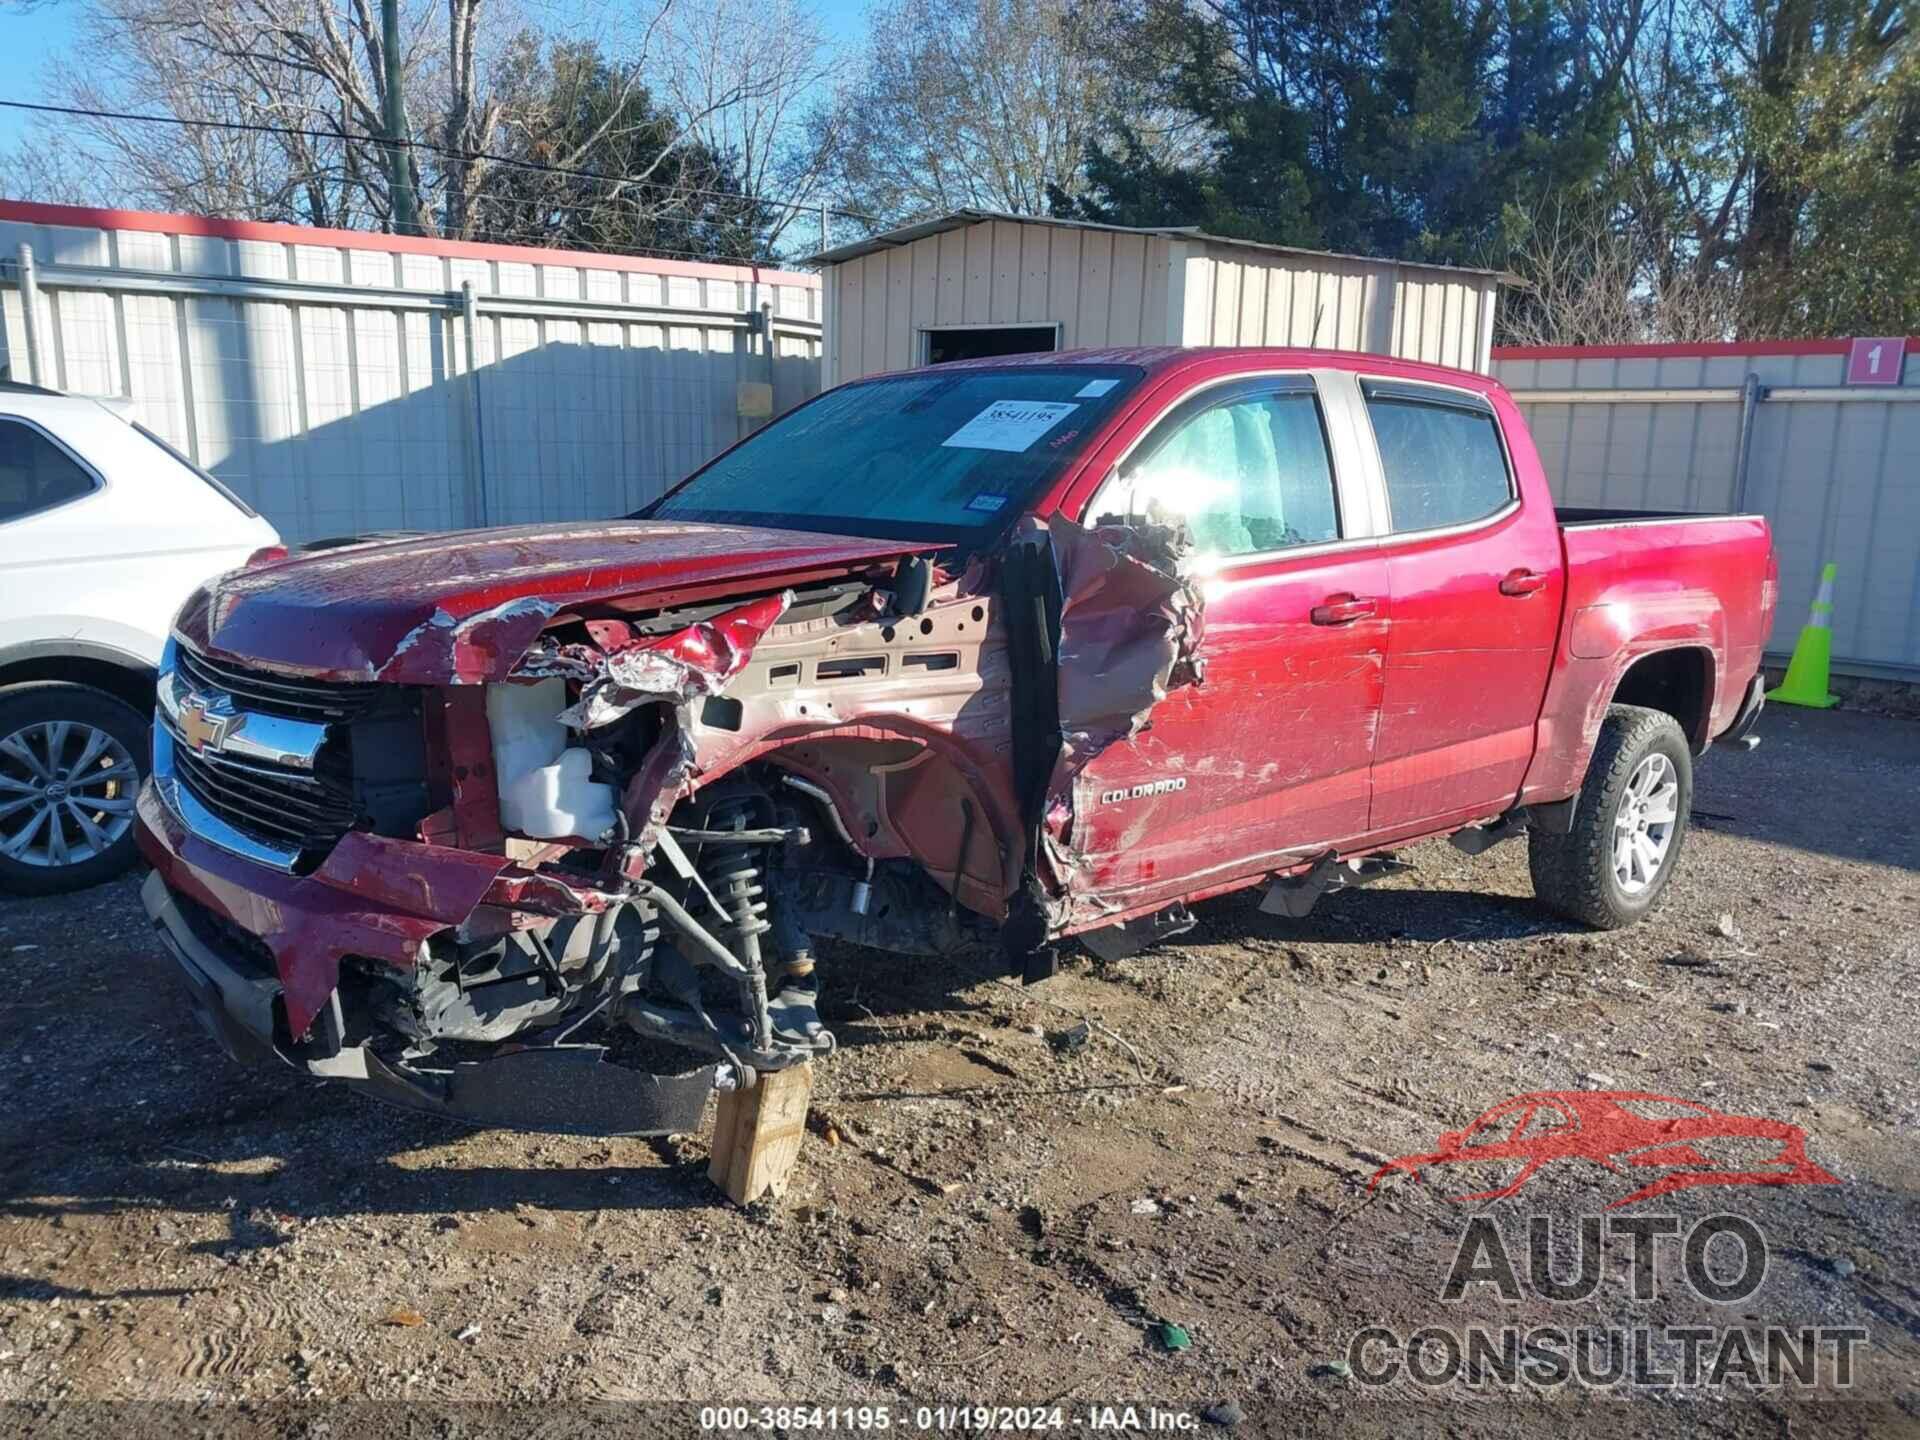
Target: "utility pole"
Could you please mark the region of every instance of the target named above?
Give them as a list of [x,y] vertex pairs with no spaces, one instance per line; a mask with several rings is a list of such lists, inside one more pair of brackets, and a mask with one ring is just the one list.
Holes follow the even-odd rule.
[[420,234],[408,148],[403,142],[408,139],[404,95],[398,0],[381,0],[384,62],[384,128],[389,164],[391,220],[394,233],[408,235]]

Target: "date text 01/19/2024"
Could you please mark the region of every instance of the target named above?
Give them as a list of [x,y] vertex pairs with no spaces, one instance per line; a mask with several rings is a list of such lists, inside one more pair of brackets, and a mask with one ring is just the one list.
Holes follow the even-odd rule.
[[888,1406],[826,1406],[797,1404],[769,1406],[711,1406],[700,1409],[700,1430],[724,1435],[803,1431],[832,1432],[1005,1433],[1083,1431],[1122,1433],[1174,1433],[1198,1431],[1201,1419],[1194,1411],[1125,1404],[1088,1406],[1082,1413],[1057,1404],[1027,1406],[946,1404],[896,1409]]

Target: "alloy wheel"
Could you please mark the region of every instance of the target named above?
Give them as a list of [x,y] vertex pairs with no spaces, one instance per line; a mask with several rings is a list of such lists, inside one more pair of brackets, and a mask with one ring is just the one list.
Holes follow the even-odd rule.
[[1646,755],[1631,774],[1614,821],[1613,872],[1621,891],[1629,896],[1644,893],[1657,879],[1669,853],[1678,819],[1680,785],[1675,765],[1667,755],[1657,752]]
[[132,827],[139,770],[125,746],[106,730],[78,721],[51,720],[31,724],[0,738],[0,856],[31,867],[60,868],[83,863],[110,850]]

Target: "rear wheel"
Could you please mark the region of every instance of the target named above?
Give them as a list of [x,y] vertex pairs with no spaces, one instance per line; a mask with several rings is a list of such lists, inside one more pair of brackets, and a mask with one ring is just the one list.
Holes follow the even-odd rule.
[[1563,836],[1536,830],[1529,832],[1529,858],[1536,896],[1559,914],[1601,929],[1616,929],[1633,923],[1654,909],[1676,869],[1689,824],[1692,780],[1690,748],[1678,721],[1663,711],[1617,704],[1609,709],[1575,808],[1572,830]]
[[134,858],[134,798],[150,764],[149,722],[119,699],[85,686],[65,683],[34,683],[0,691],[0,891],[26,895],[59,893],[91,886],[123,872]]

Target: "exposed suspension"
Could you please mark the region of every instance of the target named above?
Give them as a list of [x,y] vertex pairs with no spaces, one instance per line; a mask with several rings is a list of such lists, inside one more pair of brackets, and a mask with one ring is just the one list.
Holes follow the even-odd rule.
[[[649,901],[660,922],[662,941],[646,976],[623,996],[616,1015],[637,1031],[723,1054],[750,1083],[754,1071],[781,1068],[833,1049],[833,1037],[819,1023],[810,941],[804,931],[783,914],[770,883],[779,845],[808,843],[809,830],[777,807],[768,789],[746,775],[722,781],[679,806],[659,839],[662,875],[635,882],[632,893]],[[738,996],[734,1006],[714,1006],[700,975],[723,977]]]
[[[765,1052],[772,1044],[765,968],[762,961],[760,937],[773,927],[768,919],[764,868],[761,861],[766,845],[724,840],[702,843],[697,863],[701,875],[731,921],[728,940],[747,971],[754,1049]],[[764,792],[740,790],[719,796],[705,814],[705,831],[745,833],[771,825],[771,805]]]

